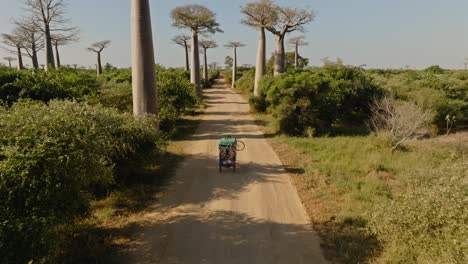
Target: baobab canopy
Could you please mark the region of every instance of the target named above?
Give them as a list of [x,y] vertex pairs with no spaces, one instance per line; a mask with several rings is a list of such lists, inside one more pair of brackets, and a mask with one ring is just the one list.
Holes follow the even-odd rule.
[[188,5],[175,8],[170,14],[174,21],[172,25],[178,28],[188,28],[198,33],[209,33],[213,34],[217,32],[221,32],[223,31],[219,28],[220,24],[216,21],[216,14],[206,7],[201,5],[195,4]]

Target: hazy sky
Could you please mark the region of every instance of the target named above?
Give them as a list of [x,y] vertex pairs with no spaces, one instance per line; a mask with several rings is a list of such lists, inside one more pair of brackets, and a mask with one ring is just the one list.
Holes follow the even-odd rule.
[[[310,59],[310,65],[321,65],[320,59],[327,57],[333,58],[340,57],[347,64],[359,65],[366,64],[370,67],[391,68],[399,68],[408,65],[418,68],[422,68],[436,64],[446,68],[462,68],[464,59],[468,54],[468,0],[275,0],[282,5],[300,7],[309,6],[318,12],[317,20],[308,25],[305,34],[310,45],[302,48],[301,55]],[[254,64],[257,45],[257,31],[238,23],[242,17],[239,7],[250,1],[244,0],[150,0],[152,10],[153,28],[157,62],[167,66],[180,66],[184,64],[183,50],[179,46],[171,44],[170,40],[174,35],[188,32],[174,29],[169,13],[174,7],[191,3],[196,3],[205,5],[215,12],[224,32],[211,37],[222,46],[208,52],[210,62],[215,61],[224,65],[224,57],[231,53],[221,45],[228,41],[241,41],[247,45],[239,50],[239,64]],[[95,65],[95,55],[86,51],[86,46],[95,41],[110,39],[113,45],[103,53],[103,60],[117,66],[130,66],[130,0],[69,0],[68,15],[72,20],[72,24],[81,28],[81,39],[79,43],[62,48],[62,64]],[[23,14],[21,0],[0,0],[0,33],[8,33],[12,28],[10,19]],[[269,55],[273,50],[273,38],[268,34],[267,50]],[[0,58],[7,56],[7,52],[0,48]],[[45,60],[41,53],[40,64]],[[25,64],[31,64],[30,59],[26,59]],[[294,32],[290,36],[299,34]]]

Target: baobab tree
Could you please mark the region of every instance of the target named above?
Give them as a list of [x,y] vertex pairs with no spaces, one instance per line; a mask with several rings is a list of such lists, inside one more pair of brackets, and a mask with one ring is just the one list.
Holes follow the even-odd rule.
[[465,69],[466,70],[467,70],[468,62],[468,57],[466,58],[465,59],[465,63],[464,61]]
[[208,69],[207,54],[207,50],[210,49],[218,47],[217,43],[215,41],[211,40],[200,40],[199,43],[200,46],[202,51],[203,51],[204,57],[203,70],[204,68],[204,80],[205,88],[208,84]]
[[240,42],[227,42],[229,43],[225,44],[225,47],[233,49],[233,58],[232,77],[232,88],[235,88],[235,84],[237,77],[237,48],[245,46],[245,45]]
[[14,49],[15,50],[8,50],[12,53],[17,55],[17,62],[18,60],[17,66],[18,70],[20,70],[24,69],[22,54],[22,43],[21,38],[17,31],[16,31],[11,34],[2,34],[2,42],[6,45]]
[[21,45],[27,56],[31,59],[34,70],[35,69],[39,68],[38,57],[38,52],[45,48],[43,34],[42,36],[40,29],[36,25],[36,23],[32,20],[35,18],[25,18],[27,19],[18,20],[13,23],[16,25],[16,31],[21,42]]
[[296,31],[304,32],[304,25],[314,20],[315,16],[315,12],[309,8],[303,9],[285,7],[281,7],[277,6],[276,8],[279,16],[278,19],[274,25],[269,25],[264,27],[269,31],[275,36],[275,51],[274,74],[275,76],[279,75],[283,73],[285,69],[285,47],[284,42],[286,34],[291,32]]
[[196,93],[199,98],[201,98],[202,94],[201,88],[199,48],[198,38],[199,34],[205,35],[209,33],[214,34],[217,32],[222,32],[216,19],[216,14],[206,7],[201,5],[192,4],[179,7],[172,10],[171,15],[173,22],[173,26],[180,28],[186,28],[192,30],[192,38],[191,59],[192,63],[191,70],[191,83],[195,84]]
[[54,47],[55,51],[56,66],[57,68],[61,67],[61,59],[59,51],[59,46],[62,46],[70,44],[79,40],[78,34],[78,30],[74,30],[66,34],[58,34],[52,35],[52,43]]
[[190,71],[189,56],[189,51],[191,36],[187,35],[176,35],[172,40],[172,42],[183,47],[185,51],[185,69],[187,72]]
[[298,36],[296,37],[291,38],[288,40],[288,44],[295,49],[295,60],[294,64],[297,69],[299,66],[299,57],[300,59],[299,52],[299,46],[305,46],[309,44],[306,42],[305,41],[305,37],[303,36]]
[[259,38],[257,55],[254,88],[254,96],[258,96],[258,91],[259,85],[261,78],[265,75],[266,71],[266,49],[265,28],[274,26],[277,22],[279,17],[276,6],[271,0],[260,0],[255,2],[249,3],[245,6],[241,8],[241,11],[245,16],[241,23],[254,28],[258,30],[259,34]]
[[140,116],[148,114],[158,114],[158,96],[156,84],[156,78],[152,32],[150,9],[149,0],[132,0],[131,15],[131,26],[132,30],[131,34],[132,44],[132,85],[133,111],[135,116]]
[[64,17],[66,10],[66,0],[24,0],[25,9],[29,11],[33,17],[36,24],[44,34],[46,61],[45,66],[45,70],[50,69],[48,67],[55,68],[54,56],[53,52],[52,33],[57,34],[66,32],[75,31],[77,27],[70,27],[66,26],[69,20]]
[[4,60],[8,61],[9,68],[12,68],[12,63],[11,65],[12,61],[15,61],[16,59],[12,57],[4,57]]
[[102,75],[102,69],[101,54],[104,49],[110,46],[111,42],[110,40],[106,40],[104,41],[96,42],[91,45],[88,49],[88,51],[93,52],[95,52],[97,55],[97,62],[96,67],[98,77],[101,73]]

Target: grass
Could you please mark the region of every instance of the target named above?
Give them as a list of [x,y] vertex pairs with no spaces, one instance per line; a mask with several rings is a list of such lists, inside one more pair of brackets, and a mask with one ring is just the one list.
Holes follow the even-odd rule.
[[[423,191],[433,189],[428,179],[432,178],[449,179],[467,171],[450,169],[455,166],[466,166],[467,144],[460,139],[456,141],[435,139],[412,141],[401,151],[392,152],[391,147],[386,140],[373,135],[359,136],[345,136],[310,138],[300,138],[277,135],[269,140],[287,168],[297,168],[291,172],[295,184],[315,227],[322,237],[325,254],[332,263],[421,263],[425,253],[439,256],[444,253],[433,252],[437,246],[427,249],[403,250],[405,243],[387,243],[384,237],[379,237],[372,229],[390,228],[372,218],[375,208],[387,206],[394,201],[395,197],[404,196],[413,191],[415,181]],[[275,134],[274,120],[270,115],[256,114],[257,124],[262,125],[266,134]],[[463,220],[455,219],[457,225],[466,221],[466,214]],[[430,227],[432,219],[422,218],[421,222],[428,221]],[[437,171],[446,171],[447,175],[432,173]],[[436,193],[427,199],[438,200]],[[431,240],[437,240],[442,238],[435,236]],[[426,199],[422,194],[417,198]],[[405,208],[395,208],[396,212]],[[401,217],[411,216],[411,212]],[[462,232],[455,234],[460,238]],[[408,232],[413,231],[410,225]]]
[[118,263],[124,253],[129,247],[128,242],[132,232],[132,224],[139,221],[147,208],[153,203],[164,197],[164,185],[173,173],[178,163],[184,158],[183,149],[187,143],[185,139],[195,132],[199,122],[196,118],[186,117],[178,121],[176,133],[172,136],[166,151],[154,160],[154,165],[150,164],[131,177],[136,179],[125,186],[118,186],[105,197],[92,202],[91,215],[87,218],[63,227],[57,233],[58,245],[47,261],[51,263]]

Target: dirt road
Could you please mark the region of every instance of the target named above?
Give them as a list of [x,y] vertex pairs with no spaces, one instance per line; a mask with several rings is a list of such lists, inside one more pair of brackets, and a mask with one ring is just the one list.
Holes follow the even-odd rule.
[[[197,132],[190,138],[186,152],[189,156],[180,165],[163,201],[152,208],[146,217],[150,220],[136,235],[135,249],[127,263],[202,264],[220,264],[237,263],[241,264],[304,263],[325,263],[320,250],[318,237],[310,227],[308,217],[288,176],[283,169],[280,160],[264,138],[262,132],[254,123],[253,118],[249,113],[249,105],[240,95],[227,88],[221,81],[213,88],[205,91],[206,100],[208,107],[204,114],[200,116],[201,122]],[[217,167],[218,141],[223,135],[233,135],[246,143],[246,149],[238,154],[239,167],[237,173],[227,170],[220,174]]]

